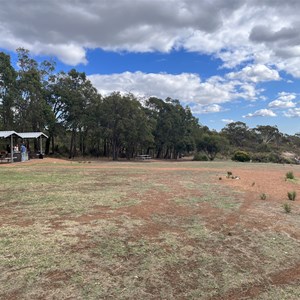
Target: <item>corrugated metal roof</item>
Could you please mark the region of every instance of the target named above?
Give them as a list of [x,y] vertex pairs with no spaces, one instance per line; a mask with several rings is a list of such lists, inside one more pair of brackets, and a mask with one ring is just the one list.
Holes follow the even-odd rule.
[[0,138],[6,138],[12,136],[10,135],[14,135],[20,137],[21,137],[20,134],[16,133],[18,132],[12,131],[0,131]]
[[24,132],[22,133],[18,133],[18,135],[22,138],[26,139],[27,138],[38,138],[42,136],[43,137],[47,138],[49,137],[42,132]]

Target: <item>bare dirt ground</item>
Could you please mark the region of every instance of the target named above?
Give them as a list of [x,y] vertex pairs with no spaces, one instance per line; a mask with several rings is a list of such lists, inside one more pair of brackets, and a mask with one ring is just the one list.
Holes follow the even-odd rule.
[[[300,188],[299,181],[286,180],[285,173],[292,170],[296,178],[300,178],[300,166],[217,163],[167,162],[155,161],[142,163],[136,162],[120,162],[70,161],[48,158],[43,160],[34,160],[22,163],[22,168],[31,167],[49,169],[53,166],[60,170],[84,170],[85,176],[92,176],[98,172],[104,172],[108,175],[130,171],[124,175],[143,186],[155,181],[156,186],[142,191],[134,184],[135,189],[130,189],[119,199],[117,205],[135,198],[135,205],[116,206],[113,210],[111,205],[95,204],[87,211],[77,214],[54,215],[49,221],[53,231],[62,231],[69,227],[68,222],[74,222],[77,228],[91,226],[100,220],[138,220],[139,225],[130,227],[131,232],[125,244],[135,243],[143,239],[162,243],[162,232],[181,240],[190,252],[185,258],[187,266],[180,262],[165,270],[164,276],[169,285],[173,286],[172,293],[161,294],[158,289],[166,289],[165,285],[156,288],[154,283],[144,282],[143,276],[135,286],[140,289],[143,283],[146,287],[141,294],[120,294],[116,299],[191,299],[272,299],[298,299],[299,291],[281,294],[274,292],[275,298],[271,294],[279,288],[284,292],[287,288],[296,290],[300,284],[300,202],[298,198],[294,201],[287,200],[287,191],[296,191],[300,198]],[[200,253],[193,251],[199,244],[198,236],[186,236],[187,225],[197,217],[215,239],[204,237],[207,241],[201,247],[214,256],[226,257],[225,262],[237,267],[244,273],[250,272],[252,277],[248,282],[222,284],[222,288],[202,294],[198,291],[194,295],[187,292],[195,289],[201,278],[187,280],[184,276],[194,276],[192,270],[200,267],[200,263],[194,256]],[[15,225],[26,228],[36,222],[20,210],[14,211],[20,202],[16,201],[5,204],[0,210],[0,226]],[[75,236],[81,241],[72,246],[72,253],[86,253],[97,246],[97,241],[91,238],[86,232],[78,231]],[[66,284],[73,274],[57,270],[47,272],[47,290],[61,288],[61,283]],[[285,247],[284,242],[272,243],[283,237],[294,243],[290,254],[277,259],[276,246],[280,252]],[[30,298],[19,291],[13,289],[2,293],[2,299],[13,299]],[[219,278],[218,269],[223,266],[215,263],[208,276],[215,276],[216,281],[226,280],[223,275]],[[289,203],[293,209],[290,214],[285,213],[282,204]],[[163,244],[166,252],[179,251],[172,249],[172,244]],[[256,242],[260,243],[271,236],[267,246],[261,248]],[[18,169],[21,165],[14,164],[4,166],[9,169]],[[238,179],[227,178],[227,171],[232,172]],[[89,293],[86,299],[98,299]],[[105,297],[100,299],[114,299],[107,293]],[[67,299],[82,298],[75,294]],[[120,266],[120,273],[113,273],[113,277],[122,274]],[[266,194],[266,200],[261,199],[262,194]],[[188,257],[194,257],[189,263]],[[149,276],[148,281],[155,280]],[[275,251],[270,254],[266,251]],[[183,287],[180,282],[186,283]]]

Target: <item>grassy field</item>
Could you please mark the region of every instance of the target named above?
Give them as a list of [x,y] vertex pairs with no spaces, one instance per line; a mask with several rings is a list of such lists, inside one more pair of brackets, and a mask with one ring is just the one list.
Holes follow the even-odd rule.
[[[300,167],[268,164],[241,164],[230,162],[75,162],[46,159],[31,162],[0,166],[1,181],[0,192],[0,299],[257,299],[261,300],[278,299],[300,300],[300,200],[288,201],[286,191],[297,191],[300,199]],[[292,169],[297,177],[290,182],[283,177]],[[237,181],[225,177],[229,170],[240,177]],[[289,203],[292,209],[291,213],[285,213],[283,203]],[[259,199],[262,192],[267,194],[266,200]]]

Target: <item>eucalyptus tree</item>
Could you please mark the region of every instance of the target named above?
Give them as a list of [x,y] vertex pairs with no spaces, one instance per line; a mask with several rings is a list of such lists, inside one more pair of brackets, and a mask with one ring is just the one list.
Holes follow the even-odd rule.
[[227,139],[223,136],[215,132],[209,132],[211,133],[206,133],[202,135],[201,139],[197,141],[197,150],[199,151],[203,151],[211,161],[213,161],[218,153],[219,153],[223,151],[228,147],[229,143]]
[[102,108],[103,104],[103,98],[100,94],[96,94],[89,98],[89,103],[87,107],[86,114],[87,117],[85,121],[86,131],[86,135],[85,137],[88,142],[88,147],[89,153],[95,156],[99,157],[100,155],[105,156],[107,155],[107,140],[104,134],[104,130],[102,122],[103,116]]
[[253,141],[256,142],[253,139],[253,135],[248,126],[243,122],[237,121],[239,122],[233,122],[228,124],[221,130],[221,134],[227,138],[232,146],[237,147],[244,147],[251,144]]
[[258,136],[261,142],[265,144],[268,144],[273,141],[277,139],[280,134],[279,130],[278,130],[277,126],[263,125],[258,125],[253,130]]
[[14,119],[15,99],[17,95],[16,89],[16,85],[17,73],[11,64],[10,56],[4,53],[5,52],[0,52],[0,93],[1,125],[1,129],[6,130],[13,130],[14,126]]
[[[97,91],[87,78],[85,72],[81,73],[73,69],[66,73],[61,72],[57,78],[56,84],[54,88],[55,93],[53,97],[53,103],[56,110],[57,108],[57,117],[60,123],[64,126],[66,131],[70,133],[69,157],[71,158],[75,156],[77,152],[78,146],[80,146],[80,151],[84,153],[85,147],[85,137],[87,134],[88,127],[87,125],[89,116],[88,115],[88,107],[91,102],[91,98],[98,97]],[[77,140],[78,134],[80,138],[78,142]]]
[[151,117],[156,121],[152,122],[155,126],[153,131],[156,147],[156,158],[177,158],[179,154],[185,151],[189,151],[193,149],[195,144],[194,140],[195,130],[198,126],[198,120],[193,117],[189,108],[183,108],[178,100],[168,98],[164,100],[152,97],[147,100],[146,105],[150,112]]
[[51,110],[46,100],[45,89],[45,76],[48,71],[49,64],[45,62],[39,64],[37,61],[30,57],[29,51],[23,48],[17,49],[18,57],[18,63],[19,69],[17,73],[17,77],[18,97],[16,98],[15,113],[17,124],[16,129],[22,131],[42,131],[46,128]]
[[145,110],[137,99],[133,94],[128,94],[123,96],[124,100],[127,104],[126,105],[126,110],[128,114],[129,118],[125,122],[125,130],[123,146],[124,146],[125,154],[128,159],[133,157],[136,154],[144,152],[144,149],[148,149],[149,147],[153,146],[154,142],[154,138],[151,131],[151,125],[148,121]]
[[115,92],[103,99],[102,114],[102,123],[104,130],[104,134],[110,142],[112,156],[113,160],[117,160],[121,151],[123,150],[128,159],[133,156],[138,147],[152,142],[152,138],[150,130],[147,123],[146,115],[140,103],[132,94],[122,95],[118,92]]

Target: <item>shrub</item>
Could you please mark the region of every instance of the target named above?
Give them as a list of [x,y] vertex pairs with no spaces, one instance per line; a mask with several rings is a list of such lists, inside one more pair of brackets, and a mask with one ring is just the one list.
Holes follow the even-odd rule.
[[261,193],[263,194],[260,194],[260,199],[262,200],[266,200],[267,196],[265,193]]
[[295,201],[296,195],[296,191],[292,191],[294,192],[289,192],[287,193],[289,201],[290,200]]
[[238,150],[238,151],[235,152],[232,158],[232,160],[242,162],[246,162],[250,161],[250,156],[247,152]]
[[251,160],[254,162],[258,162],[269,163],[267,162],[276,163],[285,163],[290,164],[291,162],[291,161],[283,157],[279,154],[275,152],[269,153],[263,153],[257,152],[252,154],[251,155]]
[[262,162],[264,163],[269,162],[268,158],[268,154],[262,153],[255,153],[251,155],[251,158],[253,162]]
[[294,175],[292,171],[290,171],[286,173],[286,179],[295,179]]
[[283,206],[284,209],[286,213],[290,213],[291,211],[291,205],[289,203],[285,203]]
[[233,176],[231,175],[234,174],[230,171],[227,171],[227,177]]
[[208,161],[208,157],[204,154],[197,152],[194,156],[193,160],[196,161]]
[[283,163],[286,161],[277,153],[270,153],[268,156],[268,161],[274,163]]

